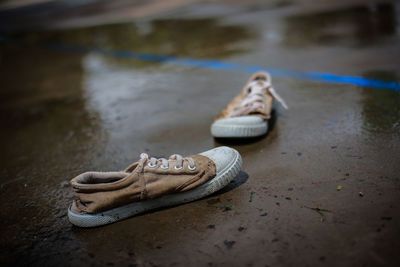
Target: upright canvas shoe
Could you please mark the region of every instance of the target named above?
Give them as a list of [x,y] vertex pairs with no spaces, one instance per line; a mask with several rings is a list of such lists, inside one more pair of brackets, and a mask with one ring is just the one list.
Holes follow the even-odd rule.
[[79,175],[71,180],[71,184],[75,192],[75,197],[68,211],[68,216],[71,223],[81,227],[92,227],[112,223],[150,210],[179,204],[195,200],[211,194],[221,189],[237,176],[242,166],[242,160],[240,154],[234,149],[227,147],[218,147],[202,153],[188,157],[184,157],[174,154],[169,159],[159,158],[161,159],[151,158],[146,154],[142,153],[139,161],[132,164],[123,171],[111,172],[87,172]]
[[240,138],[261,136],[267,133],[268,129],[268,122],[267,120],[271,118],[271,113],[273,101],[276,100],[286,109],[288,108],[285,102],[276,92],[272,86],[270,75],[266,72],[258,72],[252,75],[242,90],[222,111],[213,123],[211,127],[211,132],[214,137],[227,138]]

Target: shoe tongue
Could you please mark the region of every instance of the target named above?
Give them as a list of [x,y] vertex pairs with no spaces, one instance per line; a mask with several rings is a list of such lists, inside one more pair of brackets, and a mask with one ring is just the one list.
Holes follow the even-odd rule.
[[253,86],[254,89],[265,89],[269,86],[266,81],[262,80],[256,80]]
[[266,95],[268,92],[268,88],[270,85],[269,83],[264,80],[266,79],[256,79],[248,83],[244,88],[244,94],[247,95],[254,93],[257,91],[259,92],[262,90]]

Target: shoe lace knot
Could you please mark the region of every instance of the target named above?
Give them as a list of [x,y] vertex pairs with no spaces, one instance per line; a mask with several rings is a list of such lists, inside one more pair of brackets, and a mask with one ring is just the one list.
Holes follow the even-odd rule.
[[280,103],[283,108],[288,109],[288,106],[279,94],[275,90],[272,86],[270,81],[265,80],[254,80],[248,84],[245,88],[243,93],[244,97],[242,101],[234,108],[229,117],[241,116],[240,115],[253,113],[260,109],[264,109],[266,104],[265,103],[265,95],[268,91],[272,96],[275,99]]

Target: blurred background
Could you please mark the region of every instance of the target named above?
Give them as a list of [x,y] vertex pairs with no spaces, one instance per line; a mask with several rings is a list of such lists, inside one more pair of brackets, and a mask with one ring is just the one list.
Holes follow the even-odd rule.
[[[113,0],[0,0],[0,109],[1,127],[0,212],[0,265],[5,266],[17,265],[176,266],[399,266],[400,232],[400,2],[387,0],[270,0],[264,1],[212,0]],[[244,162],[243,171],[227,188],[217,194],[195,202],[146,214],[107,226],[87,230],[74,227],[67,221],[66,212],[73,196],[69,180],[80,173],[91,170],[121,170],[138,159],[141,151],[157,157],[175,154],[192,155],[220,145],[229,145],[241,152]],[[253,71],[264,70],[271,72],[273,85],[291,108],[287,111],[276,107],[268,136],[248,142],[230,142],[212,139],[209,128],[213,120],[221,110],[241,89]]]

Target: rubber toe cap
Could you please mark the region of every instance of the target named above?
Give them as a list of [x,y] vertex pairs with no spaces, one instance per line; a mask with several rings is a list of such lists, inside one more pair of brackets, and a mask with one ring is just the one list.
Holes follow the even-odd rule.
[[221,146],[204,152],[199,154],[209,158],[215,163],[216,167],[217,175],[220,171],[221,172],[230,167],[235,160],[238,156],[238,152],[235,150],[231,148],[225,146]]

